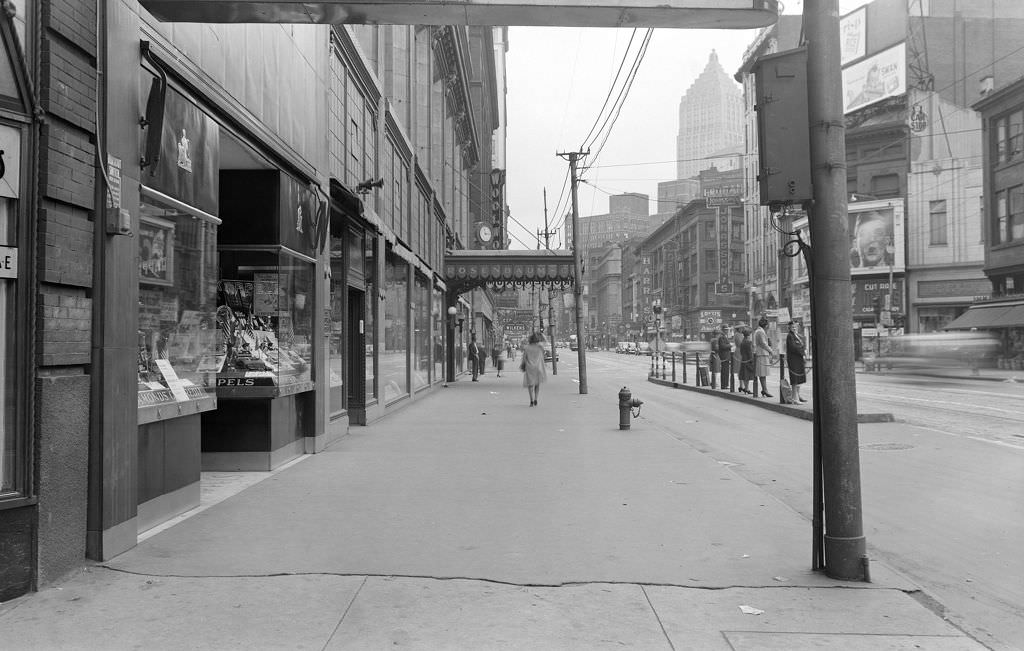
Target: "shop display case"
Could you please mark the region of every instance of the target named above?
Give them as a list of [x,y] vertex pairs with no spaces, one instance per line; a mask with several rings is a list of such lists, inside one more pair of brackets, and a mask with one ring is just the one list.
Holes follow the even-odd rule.
[[209,362],[216,357],[216,252],[218,219],[144,187],[138,232],[139,250],[139,307],[137,364],[138,378],[138,421],[140,425],[214,409],[216,405],[215,386],[216,374]]
[[220,279],[218,283],[216,317],[217,350],[208,367],[216,372],[216,394],[223,398],[274,398],[312,390],[312,339],[314,259],[283,246],[220,246]]

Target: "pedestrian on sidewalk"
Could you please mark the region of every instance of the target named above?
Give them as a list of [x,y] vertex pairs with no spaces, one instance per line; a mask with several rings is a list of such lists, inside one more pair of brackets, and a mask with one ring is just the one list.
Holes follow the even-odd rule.
[[491,352],[491,357],[492,365],[498,370],[498,374],[500,377],[500,368],[498,368],[499,356],[501,353],[501,347],[497,341],[495,341],[492,347]]
[[731,382],[731,372],[732,344],[729,335],[729,331],[730,327],[726,324],[722,324],[720,332],[713,343],[713,348],[717,353],[720,366],[720,388],[723,390],[728,390]]
[[483,352],[482,348],[477,342],[476,334],[472,333],[467,350],[467,355],[472,374],[472,381],[476,382],[481,371]]
[[540,386],[546,379],[546,372],[544,352],[542,345],[544,338],[536,332],[529,336],[529,343],[524,347],[520,368],[523,372],[523,386],[527,388],[531,407],[538,404]]
[[799,332],[801,323],[794,320],[789,323],[789,331],[786,341],[786,363],[789,374],[789,379],[792,390],[793,400],[797,402],[807,402],[800,394],[800,386],[806,382],[805,355],[805,342]]
[[744,327],[742,330],[742,339],[738,349],[740,353],[740,367],[739,378],[741,385],[740,392],[756,397],[756,389],[752,392],[749,387],[751,381],[755,379],[755,365],[754,350],[749,328]]
[[506,363],[508,359],[505,348],[498,347],[499,352],[496,358],[495,366],[497,370],[497,377],[501,377]]
[[[769,398],[774,397],[767,390],[767,377],[773,354],[771,347],[771,343],[766,330],[769,323],[767,317],[763,316],[758,320],[758,327],[754,332],[753,340],[755,359],[755,374],[760,384],[761,390],[761,396]],[[756,384],[753,391],[757,391]]]

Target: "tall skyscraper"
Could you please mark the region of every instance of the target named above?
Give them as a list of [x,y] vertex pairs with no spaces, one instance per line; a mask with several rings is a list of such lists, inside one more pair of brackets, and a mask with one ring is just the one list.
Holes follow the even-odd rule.
[[737,159],[734,152],[742,151],[743,139],[743,99],[740,87],[726,72],[720,64],[716,53],[713,49],[705,68],[680,100],[679,115],[679,130],[677,138],[677,179],[695,178],[701,171],[715,165],[719,170],[734,169]]

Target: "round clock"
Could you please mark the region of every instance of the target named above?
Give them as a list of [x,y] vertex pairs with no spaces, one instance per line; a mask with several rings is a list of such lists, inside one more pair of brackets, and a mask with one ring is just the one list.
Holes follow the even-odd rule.
[[478,228],[478,239],[482,242],[486,243],[491,241],[493,235],[492,230],[490,226],[486,224],[480,224]]

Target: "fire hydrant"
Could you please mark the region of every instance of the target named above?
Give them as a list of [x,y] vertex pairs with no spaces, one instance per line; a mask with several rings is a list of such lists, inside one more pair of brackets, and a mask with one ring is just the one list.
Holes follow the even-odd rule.
[[640,412],[640,407],[644,402],[636,398],[632,398],[632,394],[627,387],[623,387],[618,393],[619,401],[619,430],[630,430],[630,425],[631,409],[636,407],[636,412],[631,416],[638,417]]

